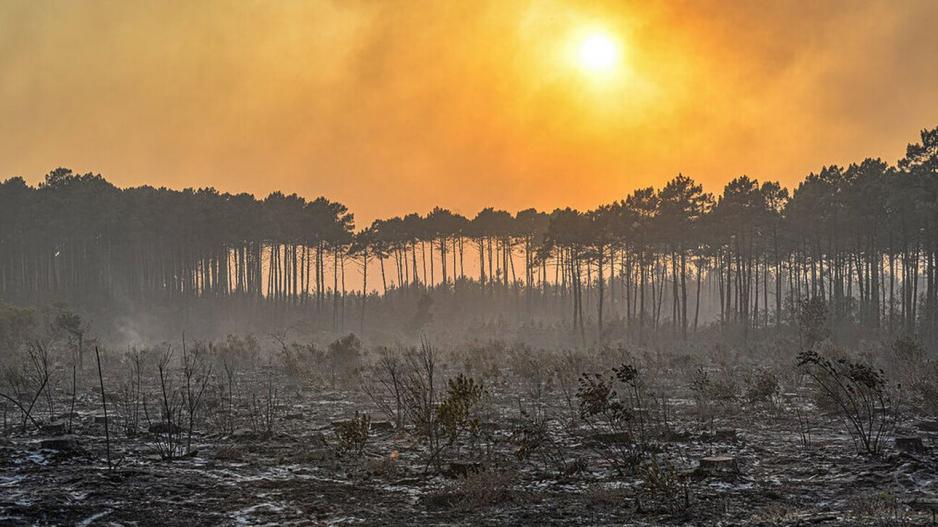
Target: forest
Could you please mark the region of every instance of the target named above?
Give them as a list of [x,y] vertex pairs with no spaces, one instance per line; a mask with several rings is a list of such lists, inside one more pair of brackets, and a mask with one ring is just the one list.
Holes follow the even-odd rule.
[[274,193],[263,199],[208,189],[118,188],[99,175],[53,169],[37,187],[13,177],[0,185],[0,524],[19,525],[822,525],[887,526],[934,525],[938,507],[938,127],[923,131],[894,165],[873,158],[808,174],[793,190],[740,175],[715,196],[684,174],[592,210],[508,211],[486,208],[470,218],[440,207],[357,226],[349,208],[332,200]]
[[261,200],[247,194],[230,195],[213,189],[117,188],[101,176],[55,169],[36,188],[15,177],[0,184],[0,299],[32,305],[61,302],[92,312],[112,306],[161,305],[172,311],[198,300],[209,305],[262,306],[299,310],[307,324],[335,331],[368,331],[369,313],[397,312],[402,302],[413,312],[424,294],[441,306],[461,302],[464,318],[537,317],[565,325],[586,342],[608,342],[618,331],[637,340],[664,331],[684,337],[713,322],[745,329],[783,326],[800,300],[817,297],[829,303],[835,324],[919,335],[933,346],[938,315],[938,280],[935,269],[938,246],[938,128],[925,131],[894,166],[873,158],[844,167],[831,165],[807,176],[792,190],[743,176],[730,180],[719,197],[708,193],[690,177],[679,175],[659,189],[641,188],[624,198],[585,212],[571,209],[506,211],[486,207],[470,219],[442,208],[377,221],[357,231],[353,215],[345,206],[322,197],[312,200],[276,192]]

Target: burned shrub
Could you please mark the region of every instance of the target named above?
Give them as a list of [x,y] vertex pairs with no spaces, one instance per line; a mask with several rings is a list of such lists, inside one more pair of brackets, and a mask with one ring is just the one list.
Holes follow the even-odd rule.
[[169,366],[173,355],[173,349],[169,348],[160,357],[157,365],[158,379],[157,408],[152,417],[145,397],[143,401],[144,416],[154,444],[161,459],[171,460],[183,453],[183,446],[182,428],[179,424],[183,422],[183,397],[180,390],[172,381],[172,373]]
[[424,341],[419,349],[411,349],[405,355],[405,371],[402,381],[402,394],[403,410],[413,427],[418,438],[424,442],[426,469],[433,465],[439,466],[439,457],[446,446],[443,440],[441,428],[438,421],[436,409],[438,402],[437,385],[438,381],[436,352],[429,342]]
[[739,393],[739,385],[733,371],[725,367],[715,375],[701,366],[692,375],[690,385],[698,411],[698,419],[713,419],[716,405],[725,410],[729,409],[738,401]]
[[425,340],[419,349],[414,349],[405,354],[406,372],[403,377],[402,397],[404,413],[413,425],[417,436],[425,445],[425,471],[432,466],[439,468],[444,453],[456,444],[459,438],[466,432],[470,435],[474,444],[478,443],[482,426],[481,416],[486,392],[482,383],[461,374],[449,380],[445,394],[441,398],[438,390],[437,355],[435,349]]
[[223,365],[227,365],[229,369],[244,371],[254,370],[259,366],[260,356],[260,346],[258,340],[251,334],[244,336],[228,334],[223,342],[209,343],[206,358],[211,362],[216,370],[223,369]]
[[278,339],[281,345],[281,358],[284,373],[290,378],[302,382],[309,382],[315,380],[314,375],[318,374],[319,370],[314,366],[320,364],[320,360],[323,354],[313,343],[305,344],[293,343],[288,345],[282,340]]
[[454,367],[459,367],[467,375],[489,380],[491,382],[496,382],[501,379],[506,356],[510,357],[510,351],[502,341],[492,340],[487,342],[478,342],[464,347],[460,347],[452,351],[450,361]]
[[351,454],[357,457],[361,456],[369,438],[371,421],[369,415],[365,413],[360,413],[356,411],[352,419],[344,421],[340,421],[334,424],[339,453]]
[[650,461],[641,468],[640,474],[642,478],[642,494],[646,503],[650,502],[659,504],[671,512],[686,511],[690,506],[690,480],[688,475],[677,470],[670,459],[666,458],[660,463],[657,455],[651,457]]
[[908,387],[910,394],[910,405],[928,415],[935,415],[938,411],[938,364],[929,358],[927,353],[921,344],[914,338],[907,336],[903,336],[896,339],[891,346],[890,372],[899,383]]
[[[648,447],[644,419],[642,415],[644,410],[640,406],[641,388],[638,370],[632,365],[623,365],[618,368],[613,368],[612,374],[582,374],[576,396],[578,403],[580,419],[589,427],[593,434],[595,449],[602,455],[620,472],[634,471]],[[614,384],[619,383],[625,388],[625,395],[621,397]]]
[[272,368],[267,366],[264,379],[258,380],[252,388],[251,394],[248,406],[248,417],[253,434],[268,437],[272,435],[278,419],[281,414],[279,393],[274,382]]
[[617,395],[608,379],[599,374],[582,374],[580,381],[580,386],[576,395],[579,405],[581,418],[589,422],[599,422],[612,428],[624,428],[623,423],[631,419],[631,415],[617,399]]
[[288,345],[282,335],[271,335],[281,345],[281,359],[284,371],[288,377],[304,383],[319,382],[327,384],[334,390],[341,385],[354,383],[363,369],[362,343],[353,333],[329,343],[325,350],[319,348],[314,343],[302,344],[294,342]]
[[747,377],[744,395],[745,399],[751,404],[770,404],[774,402],[780,391],[780,384],[777,376],[771,371],[767,369],[757,369]]
[[437,419],[450,444],[454,444],[462,432],[469,433],[472,437],[477,437],[481,428],[481,418],[478,411],[485,392],[483,384],[460,373],[457,377],[449,380],[446,396],[437,408]]
[[541,413],[544,396],[553,386],[554,375],[553,360],[542,350],[539,354],[526,345],[519,345],[512,348],[508,354],[508,365],[513,375],[524,387],[523,393],[531,403],[532,407],[529,411],[536,414]]
[[797,363],[809,376],[814,382],[815,389],[828,400],[844,423],[848,432],[853,439],[859,452],[874,455],[879,454],[884,444],[883,440],[895,426],[898,416],[898,396],[894,397],[882,370],[878,370],[865,363],[851,361],[845,358],[832,360],[822,356],[816,352],[810,350],[799,353]]
[[913,405],[923,413],[932,416],[938,414],[938,364],[930,363],[925,369],[927,377],[915,383],[910,386],[913,398]]
[[546,418],[536,416],[532,417],[522,412],[522,420],[512,433],[511,441],[515,448],[515,456],[517,460],[522,462],[535,460],[540,463],[549,471],[560,477],[566,477],[571,476],[585,469],[585,463],[582,459],[568,458],[568,450],[555,437],[550,428],[550,423]]
[[346,384],[352,382],[360,374],[362,367],[362,345],[360,340],[352,333],[329,344],[322,357],[325,366],[327,370],[332,388],[335,389],[338,383]]
[[407,325],[408,331],[412,334],[419,334],[424,327],[430,323],[433,319],[432,309],[434,302],[433,298],[427,294],[422,294],[418,300],[415,313]]
[[463,503],[474,509],[496,505],[511,501],[513,495],[512,488],[516,476],[514,472],[506,470],[497,471],[493,470],[470,474],[460,480],[459,489],[463,499]]
[[823,298],[814,295],[814,297],[802,299],[797,306],[796,317],[796,321],[801,341],[802,349],[812,349],[819,343],[830,337],[831,333],[828,307]]
[[508,470],[487,470],[483,471],[472,472],[460,477],[453,483],[446,486],[441,492],[430,495],[428,499],[434,504],[446,506],[461,510],[473,510],[503,504],[513,500],[515,494],[513,487],[517,474]]
[[900,336],[891,344],[892,366],[895,371],[896,376],[905,383],[912,384],[921,379],[923,375],[922,367],[928,363],[928,358],[925,350],[918,340],[910,336]]
[[575,351],[566,351],[562,352],[555,362],[553,370],[554,377],[566,403],[567,409],[574,414],[578,414],[576,393],[579,386],[579,381],[581,372],[587,371],[591,363],[590,358],[581,350]]

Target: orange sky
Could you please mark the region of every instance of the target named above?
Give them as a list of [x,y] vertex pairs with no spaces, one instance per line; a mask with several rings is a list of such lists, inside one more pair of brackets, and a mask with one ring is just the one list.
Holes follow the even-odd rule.
[[[680,171],[704,183],[708,191],[719,192],[726,181],[740,174],[792,184],[825,163],[847,164],[871,154],[893,163],[922,128],[938,126],[938,4],[934,0],[743,2],[719,0],[663,2],[607,2],[487,0],[406,2],[341,0],[318,2],[264,1],[89,2],[12,0],[0,3],[0,179],[19,174],[35,183],[54,166],[99,172],[118,185],[213,186],[223,191],[265,194],[275,189],[343,201],[363,221],[441,205],[469,215],[488,205],[515,210],[531,206],[546,209],[568,205],[585,208],[620,198],[637,186],[659,185]],[[579,32],[599,27],[621,41],[623,63],[609,79],[586,76],[567,60],[567,50]]]

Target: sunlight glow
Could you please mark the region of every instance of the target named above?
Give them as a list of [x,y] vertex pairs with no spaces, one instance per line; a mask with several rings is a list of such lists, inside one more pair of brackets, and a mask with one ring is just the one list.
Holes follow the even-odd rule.
[[577,47],[577,62],[580,68],[591,74],[602,74],[611,73],[619,65],[621,52],[619,43],[613,36],[601,31],[592,31],[583,37]]

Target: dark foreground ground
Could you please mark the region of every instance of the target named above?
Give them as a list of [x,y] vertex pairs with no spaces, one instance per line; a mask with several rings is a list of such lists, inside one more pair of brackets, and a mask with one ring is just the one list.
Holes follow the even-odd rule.
[[[0,525],[548,525],[931,525],[938,505],[938,423],[909,418],[898,433],[923,438],[926,453],[897,452],[890,437],[885,453],[876,460],[856,455],[852,442],[834,418],[814,413],[800,426],[792,397],[765,408],[730,411],[702,424],[687,400],[676,400],[670,437],[658,440],[658,456],[667,457],[683,484],[655,498],[642,491],[649,473],[621,475],[607,466],[596,439],[583,429],[558,434],[560,455],[577,462],[580,470],[560,475],[545,462],[518,460],[513,434],[518,424],[517,398],[505,387],[493,390],[493,414],[486,428],[494,440],[484,455],[466,446],[448,456],[460,462],[425,474],[418,443],[405,431],[396,431],[387,423],[374,423],[363,456],[337,455],[332,423],[360,409],[377,415],[369,400],[358,393],[295,393],[285,400],[285,408],[271,437],[245,430],[194,436],[196,454],[169,462],[160,459],[149,435],[128,439],[120,432],[112,432],[115,456],[123,459],[118,469],[106,470],[103,426],[90,394],[81,403],[74,440],[50,447],[48,433],[10,434],[0,446]],[[731,456],[739,470],[709,472],[697,470],[701,457]],[[468,478],[454,474],[468,467]],[[807,446],[800,431],[807,431]]]

